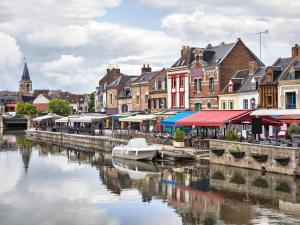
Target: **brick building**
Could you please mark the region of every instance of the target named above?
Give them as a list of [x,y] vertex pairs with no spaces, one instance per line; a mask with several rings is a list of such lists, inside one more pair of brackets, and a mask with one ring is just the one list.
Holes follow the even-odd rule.
[[149,110],[152,112],[157,112],[163,109],[167,108],[167,73],[165,69],[161,69],[163,70],[157,72],[150,81],[150,89],[149,94],[150,92],[149,106]]
[[152,72],[152,71],[151,67],[147,66],[147,67],[144,65],[141,70],[141,75],[137,78],[131,83],[132,103],[132,111],[149,111],[149,105],[150,87],[150,83],[151,79],[159,72]]

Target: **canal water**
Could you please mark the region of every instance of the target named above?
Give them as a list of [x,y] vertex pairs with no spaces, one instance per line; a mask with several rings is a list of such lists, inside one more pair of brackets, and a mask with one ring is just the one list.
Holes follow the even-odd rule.
[[300,181],[289,176],[267,173],[263,175],[257,171],[222,166],[188,162],[179,164],[135,162],[111,159],[110,154],[41,143],[35,143],[26,139],[23,134],[10,133],[0,137],[0,225],[126,225],[183,225],[202,224],[208,225],[219,224],[300,224]]

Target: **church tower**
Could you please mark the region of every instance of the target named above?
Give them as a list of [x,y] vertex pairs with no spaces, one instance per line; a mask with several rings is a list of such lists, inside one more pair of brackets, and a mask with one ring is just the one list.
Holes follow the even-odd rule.
[[28,69],[27,64],[25,61],[22,75],[20,82],[19,80],[19,91],[20,95],[30,95],[32,91],[32,80],[31,82],[29,73]]

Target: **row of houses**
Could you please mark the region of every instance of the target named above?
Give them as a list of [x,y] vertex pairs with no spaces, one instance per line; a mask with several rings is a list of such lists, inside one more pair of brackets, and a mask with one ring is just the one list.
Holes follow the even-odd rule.
[[223,43],[216,46],[208,45],[203,48],[183,46],[181,50],[179,59],[169,68],[164,68],[154,72],[149,65],[143,65],[140,74],[135,76],[122,74],[119,68],[107,69],[107,73],[99,80],[99,85],[96,89],[95,108],[98,112],[109,114],[123,113],[129,111],[146,111],[156,112],[167,108],[170,109],[198,111],[202,109],[223,109],[227,110],[244,109],[269,108],[280,109],[293,109],[300,108],[300,46],[296,45],[292,47],[291,56],[287,58],[283,58],[279,57],[271,66],[267,66],[245,45],[241,39],[237,39],[236,42],[227,44]]

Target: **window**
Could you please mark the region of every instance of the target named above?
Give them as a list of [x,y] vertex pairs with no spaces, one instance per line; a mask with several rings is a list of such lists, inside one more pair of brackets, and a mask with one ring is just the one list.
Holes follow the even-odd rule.
[[166,108],[166,99],[164,98],[162,98],[161,101],[162,108]]
[[233,85],[231,84],[229,85],[228,86],[228,92],[233,92]]
[[229,101],[229,109],[232,110],[234,109],[234,102],[233,101]]
[[156,102],[154,98],[153,101],[153,109],[156,109]]
[[180,107],[184,107],[184,94],[180,94],[179,98],[180,96]]
[[113,98],[111,93],[110,96],[110,104],[113,104]]
[[201,92],[202,90],[202,80],[200,79],[198,79],[197,88],[197,92]]
[[209,101],[207,104],[207,108],[210,109],[211,109],[211,103]]
[[145,103],[148,103],[148,95],[145,95]]
[[136,104],[139,104],[139,95],[136,95]]
[[286,109],[296,109],[296,93],[294,92],[288,92],[290,93],[286,93]]
[[164,79],[160,78],[158,78],[155,83],[155,90],[160,90],[165,89]]
[[197,92],[197,79],[194,79],[194,92]]
[[272,95],[268,95],[267,98],[267,104],[268,106],[272,106],[272,102],[273,98],[272,100]]
[[174,78],[176,77],[172,78],[172,88],[176,88],[176,78]]
[[196,103],[195,106],[195,111],[200,111],[202,108],[202,103]]
[[162,108],[161,107],[160,103],[160,99],[156,99],[157,110],[158,109]]
[[214,78],[209,78],[209,90],[210,92],[214,92]]
[[295,71],[295,79],[300,79],[300,71]]
[[172,95],[171,103],[172,107],[175,107],[176,105],[176,95]]
[[224,110],[226,110],[226,101],[222,101],[221,104],[221,108]]
[[243,99],[243,109],[248,109],[248,99]]
[[184,77],[180,77],[180,87],[184,87]]
[[251,109],[255,109],[256,107],[256,102],[255,98],[252,98],[251,101]]

